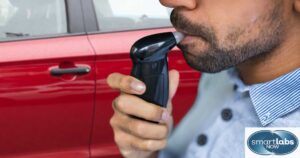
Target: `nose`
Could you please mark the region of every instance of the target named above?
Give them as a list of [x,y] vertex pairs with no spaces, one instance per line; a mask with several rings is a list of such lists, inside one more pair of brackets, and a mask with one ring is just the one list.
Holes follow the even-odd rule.
[[160,0],[161,4],[167,7],[174,8],[182,7],[183,8],[190,10],[195,9],[197,6],[197,0]]

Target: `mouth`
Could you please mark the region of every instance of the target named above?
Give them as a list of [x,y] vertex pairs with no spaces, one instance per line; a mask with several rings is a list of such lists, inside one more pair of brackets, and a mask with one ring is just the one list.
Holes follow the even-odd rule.
[[197,40],[202,39],[204,39],[198,36],[188,35],[184,36],[186,37],[181,41],[181,44],[186,44],[191,43]]
[[183,34],[185,35],[183,36],[193,36],[191,34],[181,29],[174,27],[176,31],[181,32]]
[[195,35],[186,31],[183,30],[175,27],[176,31],[180,32],[184,34],[184,38],[183,39],[180,43],[181,44],[187,44],[192,42],[196,40],[200,40],[199,39],[203,41],[207,41],[204,37],[199,35]]

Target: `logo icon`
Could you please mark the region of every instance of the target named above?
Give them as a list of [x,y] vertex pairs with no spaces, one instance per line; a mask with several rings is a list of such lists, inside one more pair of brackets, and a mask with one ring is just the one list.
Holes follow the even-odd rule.
[[288,131],[282,130],[273,130],[275,131],[269,130],[262,130],[256,132],[249,136],[248,140],[247,141],[248,148],[253,152],[260,155],[284,155],[289,154],[293,152],[297,149],[299,142],[297,137],[292,133]]

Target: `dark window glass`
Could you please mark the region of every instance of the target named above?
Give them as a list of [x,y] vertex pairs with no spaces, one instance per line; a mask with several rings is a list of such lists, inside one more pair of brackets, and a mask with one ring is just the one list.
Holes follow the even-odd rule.
[[45,35],[53,35],[58,34],[67,33],[67,21],[65,1],[63,0],[0,0],[0,40],[8,38],[21,38],[34,36]]
[[99,0],[94,0],[94,3],[98,21],[101,32],[106,32],[119,31],[132,30],[154,28],[167,27],[171,26],[170,19],[170,14],[171,10],[162,6],[158,0]]

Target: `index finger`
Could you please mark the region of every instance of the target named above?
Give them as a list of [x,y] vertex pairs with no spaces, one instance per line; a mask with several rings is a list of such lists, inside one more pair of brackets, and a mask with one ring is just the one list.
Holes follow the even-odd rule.
[[108,84],[111,88],[119,90],[126,93],[133,94],[142,94],[146,91],[146,87],[144,83],[141,81],[131,76],[125,75],[118,73],[111,73],[107,78],[107,82]]

